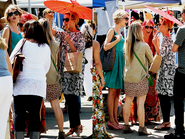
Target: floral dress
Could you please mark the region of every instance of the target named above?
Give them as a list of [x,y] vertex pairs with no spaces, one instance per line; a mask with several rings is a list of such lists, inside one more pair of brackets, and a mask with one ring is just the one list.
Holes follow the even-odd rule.
[[68,53],[72,52],[70,48],[68,43],[64,40],[64,33],[61,31],[57,31],[56,34],[56,39],[59,43],[60,42],[61,49],[60,54],[60,63],[59,72],[61,76],[61,87],[62,93],[66,94],[67,95],[72,94],[70,95],[75,95],[80,96],[78,95],[83,95],[83,86],[84,74],[85,60],[84,56],[85,52],[85,41],[84,37],[82,33],[78,31],[79,32],[68,32],[68,33],[70,37],[71,42],[73,43],[77,50],[78,51],[83,53],[82,71],[79,73],[72,73],[64,72],[64,68],[66,53]]
[[95,139],[97,138],[102,139],[107,139],[111,137],[111,136],[108,132],[107,134],[106,128],[104,114],[103,96],[102,94],[101,87],[101,83],[99,75],[95,67],[95,62],[93,59],[93,66],[91,70],[91,71],[93,78],[93,89],[92,96],[93,104],[92,113],[93,129],[93,133],[92,138]]
[[160,49],[160,54],[158,55],[162,56],[162,59],[160,67],[158,72],[156,88],[155,88],[158,92],[158,94],[164,95],[173,96],[173,88],[175,72],[175,53],[172,52],[172,49],[173,41],[171,36],[169,37],[164,36],[162,42]]

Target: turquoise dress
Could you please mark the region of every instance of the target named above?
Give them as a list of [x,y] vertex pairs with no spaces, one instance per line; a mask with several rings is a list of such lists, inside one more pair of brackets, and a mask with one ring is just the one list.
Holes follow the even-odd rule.
[[[13,51],[18,42],[23,38],[21,33],[19,31],[19,34],[16,33],[12,31],[11,32],[12,37],[11,35],[11,41],[12,51]],[[5,28],[8,26],[3,27]]]
[[18,42],[22,39],[22,35],[19,31],[19,34],[14,33],[16,32],[11,31],[11,35],[12,35],[11,39],[12,51],[13,51]]
[[[121,38],[119,42],[114,46],[115,48],[115,59],[114,66],[112,70],[113,71],[104,72],[105,83],[105,87],[117,89],[124,89],[123,75],[124,67],[125,62],[123,52],[123,45],[125,40],[124,39],[121,34]],[[115,34],[117,34],[116,31]]]

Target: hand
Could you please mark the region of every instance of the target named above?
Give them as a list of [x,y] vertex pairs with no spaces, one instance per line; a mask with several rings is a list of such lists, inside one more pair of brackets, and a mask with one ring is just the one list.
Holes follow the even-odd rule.
[[105,85],[105,83],[104,78],[102,79],[101,80],[101,84],[102,82],[101,89],[103,89]]
[[158,46],[159,48],[158,44],[159,46],[159,36],[154,36],[152,42],[154,45],[154,46]]
[[158,31],[155,27],[153,30],[153,36],[156,36],[158,33]]
[[70,41],[70,37],[68,33],[66,32],[64,32],[65,37],[64,38],[67,43],[71,42]]
[[115,39],[116,40],[120,41],[121,37],[121,34],[117,34],[119,35],[114,35]]

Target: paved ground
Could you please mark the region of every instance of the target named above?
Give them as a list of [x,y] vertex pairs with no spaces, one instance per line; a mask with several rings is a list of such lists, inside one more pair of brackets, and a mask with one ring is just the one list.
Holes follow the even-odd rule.
[[[171,120],[172,127],[170,130],[166,131],[157,131],[153,130],[153,127],[160,123],[155,123],[152,125],[146,125],[148,129],[152,134],[153,135],[147,136],[138,136],[137,132],[139,126],[137,125],[132,126],[131,128],[135,130],[135,132],[131,134],[124,134],[123,135],[122,130],[113,130],[107,129],[109,133],[111,133],[115,135],[115,137],[114,139],[148,139],[162,139],[164,135],[172,132],[174,127],[174,116],[173,101],[172,103],[172,107],[171,116],[170,120]],[[80,117],[81,115],[81,120],[83,127],[84,131],[83,129],[82,138],[85,137],[86,137],[92,134],[92,123],[91,119],[92,111],[92,102],[87,101],[87,97],[82,97],[82,102],[81,106],[82,106]],[[41,139],[54,139],[56,138],[58,133],[58,129],[54,115],[53,111],[51,108],[50,104],[47,102],[45,103],[46,109],[46,115],[47,133],[45,134],[41,134]],[[69,127],[68,116],[65,112],[64,115],[64,132],[68,132],[69,131]],[[66,137],[66,139],[75,139],[78,137]],[[61,108],[64,108],[64,101],[61,103],[60,104]],[[120,124],[124,124],[122,120],[120,123]]]

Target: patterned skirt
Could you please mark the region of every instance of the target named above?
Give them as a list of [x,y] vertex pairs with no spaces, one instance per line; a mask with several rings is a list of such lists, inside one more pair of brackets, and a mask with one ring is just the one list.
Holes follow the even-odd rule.
[[59,81],[58,83],[51,85],[47,85],[47,89],[46,100],[54,100],[59,99],[59,98],[61,95],[61,87]]
[[96,69],[94,65],[93,68],[91,70],[92,75],[93,79],[93,88],[92,97],[93,103],[92,114],[93,130],[92,138],[94,139],[96,138],[103,139],[107,139],[111,137],[111,136],[106,130],[104,110],[103,97],[101,89],[101,83],[100,78]]
[[141,81],[142,82],[136,83],[131,83],[125,82],[124,84],[125,90],[125,94],[130,97],[138,97],[146,95],[148,92],[148,78],[146,78]]

